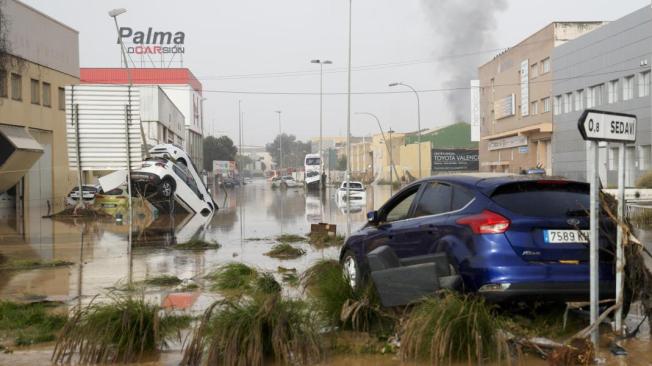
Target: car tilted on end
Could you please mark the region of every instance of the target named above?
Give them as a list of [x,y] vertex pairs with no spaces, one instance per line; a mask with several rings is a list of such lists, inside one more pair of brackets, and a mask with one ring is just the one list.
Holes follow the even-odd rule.
[[141,168],[131,171],[131,181],[133,189],[132,195],[140,194],[160,210],[168,212],[178,205],[187,212],[192,214],[199,213],[206,216],[218,209],[197,171],[190,157],[178,146],[170,144],[162,144],[154,146],[149,152],[150,156],[144,161]]
[[[584,301],[589,299],[589,252],[588,248],[589,210],[589,185],[583,182],[547,177],[492,175],[469,175],[436,176],[414,182],[401,190],[377,211],[368,213],[368,224],[347,239],[340,256],[345,274],[353,286],[360,286],[364,281],[373,280],[385,305],[402,305],[442,288],[478,293],[493,301],[536,299],[564,301]],[[614,298],[615,274],[613,255],[616,225],[603,214],[600,221],[600,299]]]

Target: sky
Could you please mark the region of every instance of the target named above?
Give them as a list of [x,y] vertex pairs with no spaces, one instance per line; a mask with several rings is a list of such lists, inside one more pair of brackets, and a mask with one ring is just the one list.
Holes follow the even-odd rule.
[[[243,138],[245,146],[265,146],[279,131],[277,110],[281,111],[281,130],[303,140],[319,135],[319,65],[309,63],[313,59],[331,60],[333,64],[324,66],[323,128],[324,136],[345,135],[347,120],[347,67],[349,1],[343,0],[147,0],[21,0],[79,31],[80,47],[80,66],[85,67],[120,67],[120,53],[114,23],[106,12],[115,8],[126,8],[128,12],[118,17],[120,25],[146,31],[149,26],[156,31],[183,31],[186,36],[183,62],[203,84],[205,101],[205,135],[238,137],[238,100],[242,106],[244,126]],[[404,87],[388,87],[390,82],[404,82],[419,91],[422,129],[439,127],[465,119],[471,108],[463,102],[468,93],[468,79],[476,73],[478,66],[488,61],[502,49],[515,44],[553,21],[615,20],[651,3],[645,0],[352,0],[351,134],[358,136],[379,133],[372,117],[355,112],[375,113],[384,129],[391,128],[399,132],[415,131],[417,127],[417,101],[414,94]]]

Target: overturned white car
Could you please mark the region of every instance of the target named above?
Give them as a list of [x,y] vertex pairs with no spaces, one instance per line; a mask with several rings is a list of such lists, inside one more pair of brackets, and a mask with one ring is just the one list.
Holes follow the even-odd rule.
[[174,212],[179,206],[187,212],[191,214],[199,213],[205,216],[215,212],[218,208],[204,184],[192,161],[185,151],[176,145],[168,144],[155,145],[149,152],[150,157],[145,160],[140,169],[132,170],[131,174],[132,196],[142,196],[160,210],[164,212]]

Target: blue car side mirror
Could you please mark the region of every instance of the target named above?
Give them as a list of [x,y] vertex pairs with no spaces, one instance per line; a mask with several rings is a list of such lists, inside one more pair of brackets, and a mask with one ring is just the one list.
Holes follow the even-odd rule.
[[378,212],[376,211],[369,211],[367,214],[367,218],[368,222],[373,224],[377,223],[379,219],[378,216]]

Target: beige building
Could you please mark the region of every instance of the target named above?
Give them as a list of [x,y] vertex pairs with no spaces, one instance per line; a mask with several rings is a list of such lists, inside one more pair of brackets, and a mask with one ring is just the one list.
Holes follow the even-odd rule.
[[551,173],[552,153],[551,145],[553,118],[552,82],[555,71],[551,61],[552,51],[555,47],[601,26],[604,22],[554,22],[479,67],[480,93],[479,101],[481,137],[479,149],[480,171],[518,173],[529,168],[540,167]]
[[77,180],[74,173],[69,172],[66,135],[64,86],[79,83],[79,61],[78,32],[22,3],[15,0],[7,0],[0,3],[3,14],[8,24],[8,54],[0,68],[0,141],[0,192],[8,191],[17,198],[10,203],[5,203],[5,210],[16,208],[17,220],[29,211],[37,217],[62,208],[66,195]]

